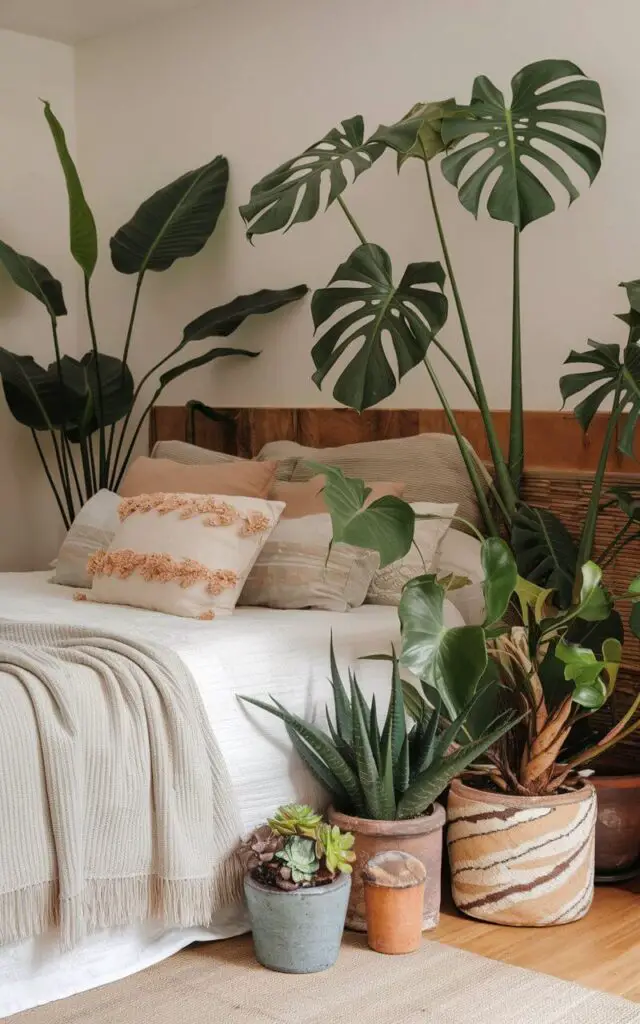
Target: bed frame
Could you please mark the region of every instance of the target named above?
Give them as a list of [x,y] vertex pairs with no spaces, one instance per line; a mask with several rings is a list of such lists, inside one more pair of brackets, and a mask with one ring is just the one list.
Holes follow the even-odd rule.
[[[249,458],[254,457],[266,442],[287,439],[314,447],[326,447],[357,442],[409,436],[424,432],[450,432],[442,410],[371,410],[360,415],[345,408],[218,408],[215,420],[204,416],[195,408],[159,406],[152,410],[150,421],[150,445],[159,440],[186,440],[203,447]],[[572,531],[585,515],[607,419],[606,415],[598,414],[586,439],[572,413],[525,412],[525,448],[529,454],[524,473],[523,497],[530,503],[552,509]],[[625,643],[625,662],[616,696],[620,712],[629,706],[640,685],[640,643],[629,635]],[[636,545],[629,545],[606,572],[607,582],[619,593],[633,576],[640,573],[640,556]],[[612,752],[606,766],[610,772],[640,770],[640,731]],[[490,458],[480,417],[476,410],[455,412],[463,432],[483,459]],[[640,483],[637,463],[614,451],[608,460],[608,483]],[[596,545],[601,551],[625,521],[623,514],[609,509],[600,516]],[[506,447],[508,435],[508,412],[500,411],[493,413],[501,441]]]

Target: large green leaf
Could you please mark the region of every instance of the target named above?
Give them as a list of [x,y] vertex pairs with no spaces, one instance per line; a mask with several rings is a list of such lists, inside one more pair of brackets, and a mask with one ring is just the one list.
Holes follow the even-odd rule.
[[263,289],[251,294],[238,296],[228,303],[208,310],[186,325],[183,332],[182,345],[214,336],[226,337],[232,334],[249,316],[273,312],[307,295],[308,288],[304,283],[290,288],[279,290]]
[[66,409],[65,432],[71,441],[77,443],[99,430],[101,424],[107,426],[114,424],[126,416],[132,410],[134,398],[134,382],[131,372],[118,358],[101,353],[97,356],[92,352],[88,352],[79,360],[64,355],[61,362],[67,394],[72,394],[72,406]]
[[158,389],[156,393],[156,399],[167,385],[184,374],[194,369],[204,366],[221,357],[238,356],[254,358],[261,353],[249,350],[227,347],[218,347],[210,350],[182,363],[176,365],[160,374]]
[[512,78],[511,101],[484,75],[475,79],[470,107],[460,109],[459,116],[443,119],[441,130],[445,145],[457,144],[455,150],[444,158],[441,168],[447,180],[458,188],[460,202],[477,217],[486,192],[488,213],[493,218],[509,222],[521,229],[531,222],[552,212],[556,206],[546,182],[550,175],[567,194],[572,203],[580,193],[564,166],[569,163],[586,174],[592,183],[601,167],[606,127],[601,91],[597,83],[586,77],[578,66],[567,60],[544,60],[527,65]]
[[485,540],[482,545],[481,554],[481,560],[484,573],[483,588],[485,604],[485,625],[491,625],[503,618],[518,581],[518,573],[514,557],[508,545],[501,538],[493,537]]
[[402,649],[401,662],[440,694],[449,717],[455,718],[473,693],[486,668],[487,658],[485,635],[481,626],[447,627],[444,622],[444,591],[432,575],[423,575],[411,580],[404,588],[399,607],[402,636]]
[[512,521],[511,543],[520,575],[541,587],[556,591],[561,607],[568,607],[571,601],[574,582],[577,570],[577,549],[572,537],[562,522],[551,511],[520,503]]
[[560,377],[560,388],[564,401],[587,389],[587,396],[575,407],[574,412],[584,431],[588,430],[594,416],[614,393],[619,391],[618,407],[628,415],[618,443],[619,450],[631,457],[635,457],[634,445],[636,428],[640,417],[640,342],[630,340],[621,355],[619,344],[604,344],[589,340],[590,349],[580,352],[572,350],[566,360],[565,364],[588,364],[598,366],[596,370],[573,372]]
[[32,258],[19,253],[4,242],[0,241],[0,261],[16,285],[32,295],[45,305],[51,317],[66,315],[67,310],[64,302],[61,283],[51,275],[48,269]]
[[36,430],[46,430],[60,427],[67,414],[68,397],[60,383],[60,374],[56,363],[52,363],[46,369],[35,362],[32,357],[11,352],[0,347],[0,374],[7,403],[14,418],[22,424]]
[[310,461],[307,465],[317,473],[325,475],[326,481],[323,496],[332,519],[333,541],[377,551],[380,557],[380,568],[392,563],[407,554],[413,541],[415,521],[415,514],[409,504],[392,495],[384,496],[365,506],[366,499],[371,492],[360,479],[345,477],[341,469]]
[[97,232],[94,217],[85,197],[75,164],[68,150],[64,130],[52,111],[49,103],[44,101],[44,113],[52,135],[65,178],[69,207],[70,243],[71,254],[82,269],[87,278],[91,277],[96,265],[98,254],[98,245]]
[[112,262],[116,270],[126,274],[165,270],[178,259],[192,256],[200,251],[213,233],[225,202],[229,173],[228,162],[224,156],[217,156],[211,162],[183,175],[145,200],[133,216],[110,240]]
[[[412,107],[401,121],[389,128],[381,125],[372,138],[383,142],[397,152],[398,169],[411,157],[429,161],[446,149],[442,136],[442,123],[444,118],[459,115],[460,109],[456,104],[455,99],[451,98],[443,101],[417,103]],[[399,130],[403,126],[410,130],[403,135]]]
[[[397,381],[423,360],[432,339],[447,319],[447,300],[442,291],[445,275],[440,263],[413,263],[407,267],[399,284],[394,284],[390,257],[379,245],[362,244],[337,269],[328,286],[314,292],[311,307],[315,329],[322,334],[311,351],[316,370],[312,378],[319,388],[326,376],[350,346],[355,353],[340,375],[334,387],[333,396],[341,403],[359,411],[375,405],[394,392]],[[385,352],[383,339],[386,335],[390,338],[398,368],[393,369]]]
[[381,142],[365,141],[363,117],[357,115],[344,121],[301,154],[279,166],[253,186],[248,203],[240,207],[240,212],[247,226],[247,237],[275,231],[311,220],[320,209],[322,180],[325,175],[329,180],[329,189],[326,207],[330,206],[348,186],[344,165],[349,164],[353,181],[383,154],[385,147]]

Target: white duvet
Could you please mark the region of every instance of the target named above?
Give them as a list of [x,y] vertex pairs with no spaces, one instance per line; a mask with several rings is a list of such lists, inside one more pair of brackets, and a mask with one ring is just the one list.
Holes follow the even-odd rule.
[[[367,605],[348,613],[240,608],[230,617],[211,622],[179,618],[150,611],[73,601],[74,590],[49,583],[50,573],[0,574],[0,617],[13,620],[44,621],[94,627],[167,645],[183,659],[195,678],[216,737],[230,772],[235,796],[245,830],[258,823],[280,803],[296,800],[316,803],[324,797],[294,754],[281,722],[259,710],[239,704],[237,693],[264,698],[272,692],[286,707],[306,717],[320,718],[330,689],[327,683],[329,640],[332,630],[339,664],[345,667],[363,655],[387,651],[398,639],[397,609]],[[166,957],[196,939],[227,937],[247,929],[243,913],[239,907],[215,922],[211,931],[164,932],[157,924],[115,933],[102,933],[61,958],[53,936],[0,950],[0,1017],[128,975]],[[388,667],[385,663],[361,662],[358,670],[365,692],[388,693]],[[462,624],[462,618],[453,606],[447,606],[448,624]]]

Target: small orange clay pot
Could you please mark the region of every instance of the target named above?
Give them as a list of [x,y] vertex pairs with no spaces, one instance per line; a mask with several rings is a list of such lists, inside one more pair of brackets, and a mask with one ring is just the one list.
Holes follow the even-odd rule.
[[389,851],[372,858],[364,870],[364,889],[368,943],[371,949],[379,953],[396,955],[415,952],[421,946],[423,921],[423,907],[426,872],[421,862],[410,856],[397,851]]

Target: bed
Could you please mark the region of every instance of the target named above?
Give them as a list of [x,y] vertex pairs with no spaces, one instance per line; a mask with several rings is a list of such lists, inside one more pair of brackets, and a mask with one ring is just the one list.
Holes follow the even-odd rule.
[[[332,629],[337,653],[342,665],[368,653],[384,650],[399,637],[396,608],[366,605],[347,614],[318,611],[283,611],[240,607],[232,617],[211,623],[173,617],[150,611],[73,601],[73,589],[49,584],[50,573],[0,574],[0,618],[13,620],[85,626],[166,645],[177,653],[193,674],[217,740],[230,772],[235,796],[244,829],[249,829],[280,803],[297,800],[319,803],[324,797],[292,751],[280,723],[256,710],[244,709],[235,698],[238,693],[260,696],[272,691],[288,707],[307,716],[319,717],[327,697],[328,643]],[[218,916],[209,929],[167,930],[153,923],[130,929],[99,933],[62,955],[54,934],[0,949],[0,1017],[124,977],[161,960],[194,941],[225,938],[247,930],[243,909],[238,906]],[[388,669],[381,663],[363,662],[358,672],[367,691],[386,692]],[[447,609],[450,625],[463,621],[452,605]]]

